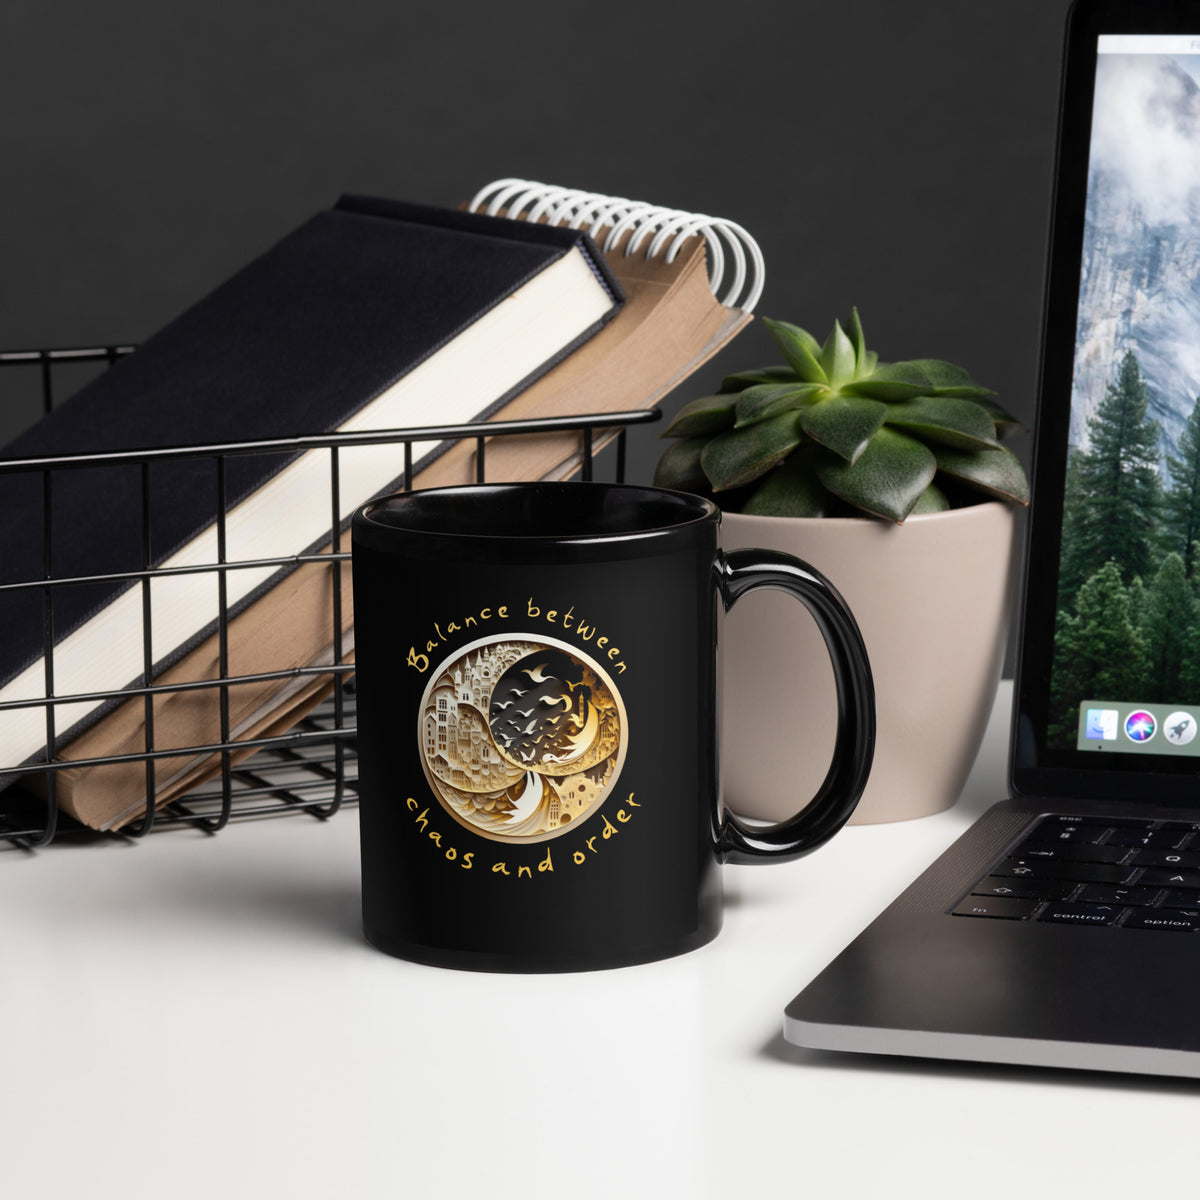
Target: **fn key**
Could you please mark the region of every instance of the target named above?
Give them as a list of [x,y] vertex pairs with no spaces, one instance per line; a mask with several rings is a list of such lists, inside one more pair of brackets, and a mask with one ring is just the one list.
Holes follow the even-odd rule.
[[1036,899],[1021,899],[970,895],[953,910],[953,915],[1010,919],[1026,919],[1032,916],[1043,901]]

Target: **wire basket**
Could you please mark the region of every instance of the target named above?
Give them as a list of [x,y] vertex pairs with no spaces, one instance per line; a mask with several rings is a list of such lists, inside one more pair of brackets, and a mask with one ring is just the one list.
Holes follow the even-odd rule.
[[[147,804],[140,817],[121,827],[118,836],[137,837],[165,828],[191,827],[214,833],[236,820],[298,812],[323,820],[357,800],[356,713],[352,663],[345,655],[341,618],[342,572],[349,569],[350,555],[340,508],[339,454],[346,446],[396,444],[406,491],[412,486],[414,442],[475,441],[475,479],[486,482],[487,443],[492,437],[570,432],[580,435],[581,479],[594,479],[599,439],[616,438],[609,466],[617,482],[625,480],[627,427],[660,419],[658,408],[626,412],[309,436],[163,449],[0,461],[0,474],[33,474],[40,479],[43,498],[41,529],[30,533],[41,538],[43,575],[1,584],[0,592],[22,589],[41,593],[45,694],[0,704],[0,709],[41,709],[45,720],[44,762],[8,762],[0,749],[0,840],[29,849],[47,845],[58,835],[85,828],[59,810],[59,772],[70,769],[136,764],[144,773]],[[151,583],[164,572],[153,565],[150,542],[153,503],[149,479],[153,464],[202,459],[212,463],[214,483],[212,506],[218,549],[216,562],[183,570],[217,577],[219,668],[215,678],[160,683],[153,671]],[[328,450],[330,505],[329,549],[266,560],[240,561],[226,554],[225,468],[230,457],[247,454],[285,456],[314,449]],[[228,637],[231,614],[225,591],[229,571],[265,567],[289,568],[311,563],[328,572],[332,591],[331,662],[248,675],[230,672]],[[51,497],[60,472],[105,466],[122,466],[141,471],[142,563],[140,569],[93,576],[55,574]],[[141,589],[144,670],[136,685],[85,694],[55,693],[54,596],[63,588],[118,582]],[[239,685],[281,682],[305,676],[330,677],[332,696],[283,733],[250,739],[231,736],[230,691]],[[130,702],[138,697],[144,707],[144,735],[136,752],[66,760],[58,710],[67,704]],[[68,374],[105,368],[135,348],[119,345],[98,348],[0,352],[0,396],[14,380],[34,394],[42,412],[50,412]],[[220,738],[202,744],[161,748],[155,742],[155,701],[167,695],[200,689],[216,691],[220,710]],[[212,780],[162,805],[155,802],[157,773],[164,758],[219,756],[220,768]]]

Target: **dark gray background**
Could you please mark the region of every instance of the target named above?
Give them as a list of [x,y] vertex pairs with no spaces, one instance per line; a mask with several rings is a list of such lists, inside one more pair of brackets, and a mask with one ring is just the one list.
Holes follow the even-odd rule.
[[[1032,413],[1061,35],[1067,0],[1013,0],[984,6],[949,0],[668,4],[660,0],[628,7],[550,3],[421,6],[382,0],[238,0],[5,1],[0,18],[0,347],[11,349],[139,340],[343,190],[455,205],[493,177],[517,175],[729,216],[758,236],[768,260],[768,284],[758,311],[824,332],[857,303],[871,344],[886,358],[933,356],[961,362],[1026,421]],[[754,327],[666,405],[669,411],[713,383],[722,370],[772,359],[770,341]],[[0,414],[0,437],[33,418],[32,406],[11,397]],[[648,479],[658,447],[642,433],[630,475]]]

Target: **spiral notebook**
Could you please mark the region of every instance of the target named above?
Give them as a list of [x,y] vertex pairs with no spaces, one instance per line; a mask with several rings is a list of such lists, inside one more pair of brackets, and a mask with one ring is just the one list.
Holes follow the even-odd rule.
[[[503,179],[485,186],[465,207],[471,211],[590,233],[627,296],[625,305],[602,329],[487,418],[505,420],[624,411],[652,405],[703,364],[749,322],[766,277],[763,257],[752,236],[732,221],[636,201],[516,179]],[[232,620],[228,640],[232,674],[255,674],[330,663],[334,642],[331,574],[325,566],[308,565]],[[118,828],[145,811],[146,772],[137,760],[59,771],[57,797],[60,808],[95,828]],[[308,676],[288,682],[231,686],[231,736],[236,740],[256,739],[283,732],[333,689],[330,676]],[[568,477],[581,466],[581,443],[576,433],[499,436],[486,443],[486,475],[491,482]],[[220,709],[213,690],[184,690],[159,696],[155,709],[155,746],[159,750],[210,745],[220,741]],[[125,703],[73,741],[58,757],[67,760],[138,754],[144,745],[144,704],[140,698]],[[155,797],[160,806],[211,778],[220,771],[220,754],[205,753],[163,758],[157,763]],[[414,487],[470,483],[476,479],[476,442],[457,443],[414,474]],[[171,685],[218,677],[219,650],[216,633],[155,681]],[[353,660],[352,600],[346,571],[342,572],[343,660]],[[413,461],[420,464],[437,443],[413,445]],[[597,450],[617,431],[596,430],[593,445]]]
[[[746,230],[732,220],[527,180],[506,178],[485,185],[466,206],[471,211],[589,232],[626,294],[626,306],[602,331],[514,399],[498,416],[506,420],[599,413],[650,407],[704,364],[750,321],[765,282],[765,263],[759,246]],[[539,434],[489,440],[485,448],[487,477],[492,480],[563,479],[577,472],[582,458],[577,435]],[[416,487],[471,483],[475,478],[475,445],[463,443],[416,477]],[[598,433],[596,450],[615,434]]]

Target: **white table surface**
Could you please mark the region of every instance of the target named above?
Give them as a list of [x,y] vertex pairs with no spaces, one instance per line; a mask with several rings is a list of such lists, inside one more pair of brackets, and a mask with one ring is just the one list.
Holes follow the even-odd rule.
[[0,1197],[376,1197],[806,1196],[920,1194],[936,1197],[1107,1195],[1196,1179],[1195,1116],[1200,1087],[1189,1082],[805,1052],[781,1040],[781,1010],[790,997],[1002,791],[1010,685],[1003,685],[977,768],[955,809],[914,822],[849,829],[799,863],[726,869],[726,927],[714,944],[675,960],[617,971],[559,976],[477,975],[410,965],[370,949],[360,936],[356,812],[347,810],[326,824],[295,817],[237,824],[216,837],[168,830],[140,842],[64,840],[36,853],[0,850]]

